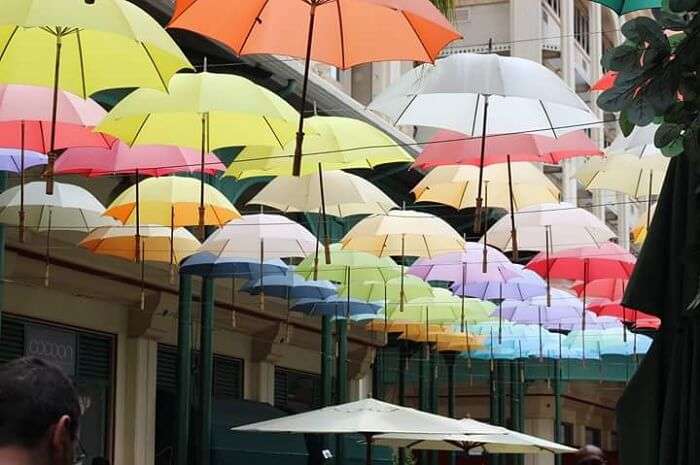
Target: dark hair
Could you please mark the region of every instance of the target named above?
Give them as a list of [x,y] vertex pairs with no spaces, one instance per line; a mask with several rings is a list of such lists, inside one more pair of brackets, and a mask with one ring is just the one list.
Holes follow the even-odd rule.
[[79,400],[73,382],[60,368],[36,357],[24,357],[0,366],[0,447],[11,445],[31,448],[36,446],[51,426],[64,415],[68,415],[71,419],[69,430],[73,439],[77,436],[81,411]]

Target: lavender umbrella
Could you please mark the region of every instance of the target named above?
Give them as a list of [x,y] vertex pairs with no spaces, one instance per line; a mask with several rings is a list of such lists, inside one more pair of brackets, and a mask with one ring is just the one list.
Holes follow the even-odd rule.
[[[7,171],[15,173],[20,173],[22,164],[21,157],[22,150],[18,149],[8,149],[2,148],[0,151],[0,171]],[[38,152],[28,150],[24,150],[24,168],[27,169],[36,166],[43,165],[48,163],[48,157],[45,155]]]
[[506,282],[495,281],[477,282],[465,283],[464,287],[461,283],[454,284],[451,288],[454,293],[461,296],[475,297],[484,300],[505,299],[522,301],[539,296],[546,295],[547,289],[547,283],[536,273],[527,269],[522,269],[517,265],[511,265],[521,276],[508,279]]

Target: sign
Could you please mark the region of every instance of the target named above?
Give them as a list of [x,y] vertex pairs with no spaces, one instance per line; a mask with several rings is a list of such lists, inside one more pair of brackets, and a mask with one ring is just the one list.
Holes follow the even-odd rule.
[[74,376],[77,356],[77,346],[75,333],[40,325],[30,324],[26,324],[24,336],[24,350],[25,356],[32,356],[37,357],[54,364],[61,368],[68,376]]

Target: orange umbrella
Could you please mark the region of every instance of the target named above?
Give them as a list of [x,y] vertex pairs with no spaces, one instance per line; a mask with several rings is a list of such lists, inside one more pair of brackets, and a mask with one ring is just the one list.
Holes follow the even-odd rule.
[[406,60],[422,62],[433,62],[448,43],[461,37],[443,15],[427,0],[348,0],[332,2],[327,0],[241,0],[234,2],[227,0],[177,0],[173,17],[168,27],[192,31],[211,38],[228,46],[240,55],[267,53],[291,56],[306,60],[300,107],[300,118],[294,159],[293,174],[299,176],[301,164],[304,116],[310,60],[323,62],[345,70],[356,65],[377,61]]
[[591,88],[591,90],[604,91],[611,89],[614,85],[617,78],[618,73],[613,71],[607,71]]

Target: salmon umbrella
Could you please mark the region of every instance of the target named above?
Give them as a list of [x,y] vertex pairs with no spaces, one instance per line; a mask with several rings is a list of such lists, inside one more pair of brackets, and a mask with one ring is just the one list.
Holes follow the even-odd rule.
[[[53,144],[55,149],[63,149],[74,146],[100,147],[109,143],[104,137],[93,135],[92,130],[107,113],[95,102],[89,99],[83,99],[68,92],[57,90],[55,96],[53,90],[46,87],[12,84],[0,85],[0,125],[8,125],[0,129],[0,146],[8,148],[16,148],[20,150],[20,165],[18,171],[20,179],[21,202],[24,196],[25,151],[28,145],[36,149],[37,138],[41,141],[43,146],[41,152],[48,153],[51,142],[44,139],[51,134],[50,127],[52,121],[72,126],[77,137],[62,140],[60,144],[54,139]],[[22,204],[19,211],[19,238],[22,243],[24,239],[24,209]],[[56,108],[54,112],[54,97]]]
[[226,0],[178,0],[169,27],[189,30],[211,38],[228,46],[239,55],[267,53],[297,57],[305,60],[297,138],[294,154],[293,175],[298,176],[301,171],[302,145],[304,137],[304,113],[311,60],[323,62],[342,69],[347,69],[360,64],[378,61],[407,60],[416,62],[433,62],[447,44],[461,36],[440,12],[427,0],[347,0],[342,2],[330,2],[326,0],[295,1],[275,0],[246,0],[234,4]]
[[[66,150],[56,162],[54,170],[56,174],[79,174],[92,177],[107,175],[126,175],[131,174],[151,176],[160,176],[177,173],[195,173],[202,169],[200,161],[200,154],[197,150],[172,146],[140,146],[130,147],[122,142],[117,142],[110,148],[73,148]],[[213,175],[226,169],[215,154],[207,153],[205,157],[204,170],[206,174]]]
[[619,72],[611,71],[607,71],[591,88],[591,90],[601,91],[605,91],[613,88]]
[[584,292],[588,295],[586,296],[603,298],[613,300],[620,300],[624,295],[628,282],[628,280],[623,278],[603,278],[601,279],[594,279],[585,284],[581,281],[574,284],[571,289],[577,293],[580,297]]
[[625,323],[632,323],[636,328],[653,329],[657,329],[660,325],[660,319],[652,315],[626,307],[621,302],[619,298],[611,301],[600,302],[589,305],[588,309],[600,316],[607,316],[616,318]]
[[607,242],[598,247],[583,247],[564,250],[551,254],[547,257],[545,253],[540,253],[531,260],[527,267],[544,277],[556,279],[579,280],[584,281],[584,286],[592,280],[611,278],[628,279],[634,268],[636,258],[620,246],[611,242]]

